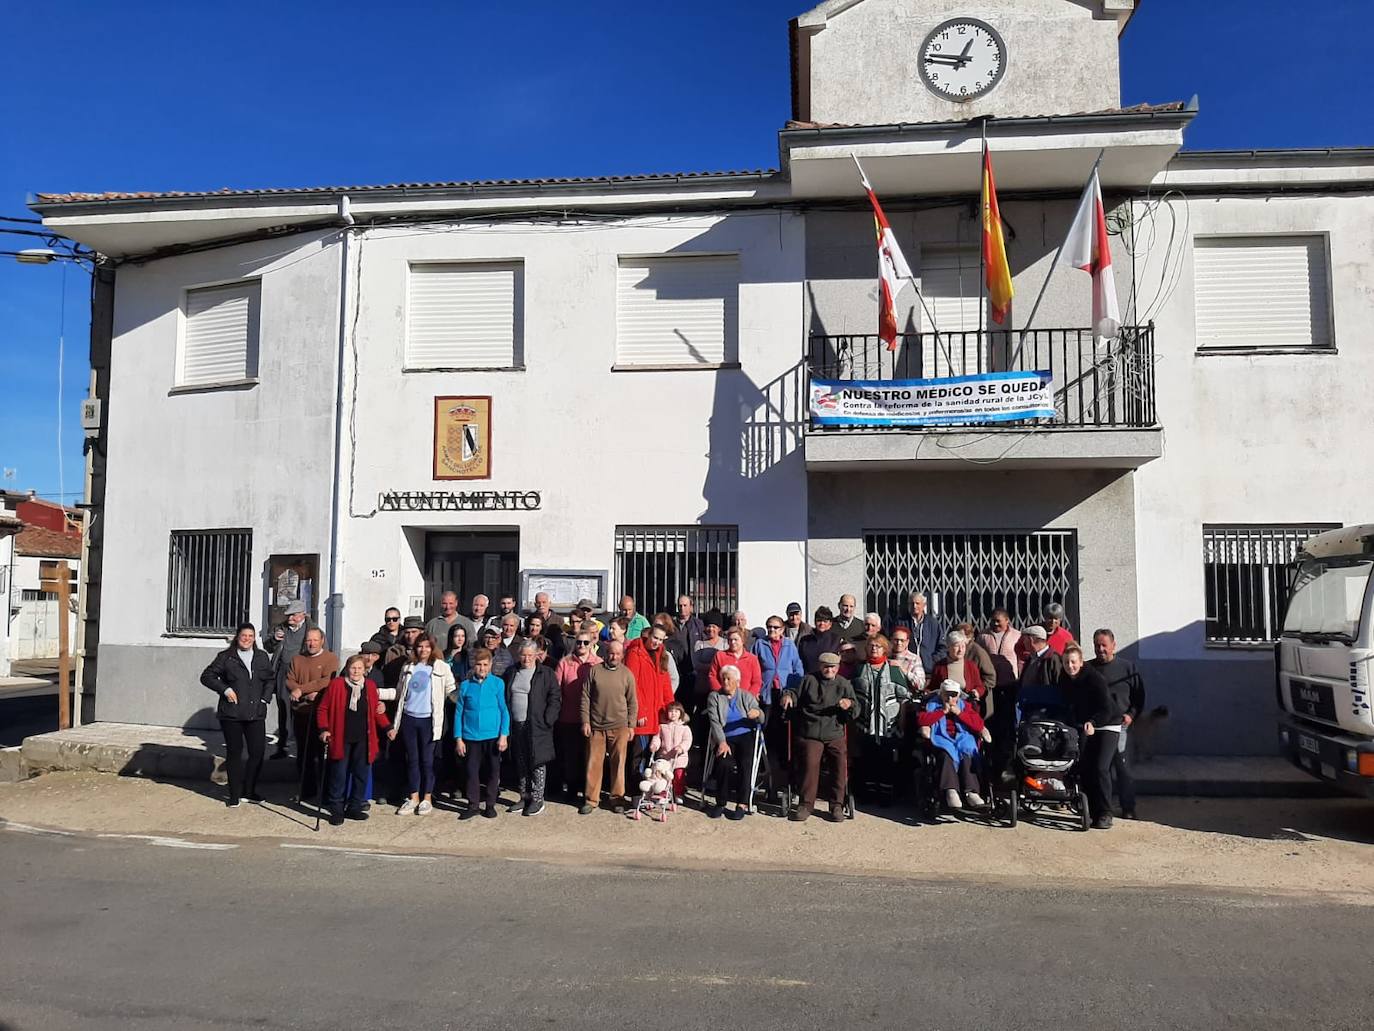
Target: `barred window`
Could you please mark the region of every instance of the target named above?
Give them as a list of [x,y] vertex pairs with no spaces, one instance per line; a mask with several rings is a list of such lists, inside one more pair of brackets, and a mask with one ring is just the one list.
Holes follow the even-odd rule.
[[1290,591],[1289,568],[1302,544],[1316,534],[1339,527],[1340,523],[1314,523],[1306,524],[1238,525],[1203,525],[1205,596],[1205,637],[1207,645],[1227,647],[1257,647],[1271,644],[1278,637]]
[[626,593],[635,598],[637,610],[647,616],[660,612],[676,613],[676,599],[684,593],[692,598],[699,613],[715,608],[725,613],[732,613],[738,606],[738,528],[733,526],[622,526],[616,529],[615,565],[616,601]]
[[252,531],[247,529],[174,531],[170,534],[167,604],[167,634],[196,636],[219,636],[231,634],[238,624],[248,621],[250,608]]

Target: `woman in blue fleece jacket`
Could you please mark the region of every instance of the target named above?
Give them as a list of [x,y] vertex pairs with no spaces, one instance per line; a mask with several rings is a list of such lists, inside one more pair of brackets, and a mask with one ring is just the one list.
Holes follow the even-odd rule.
[[479,648],[473,651],[471,671],[458,687],[454,722],[457,754],[465,759],[468,807],[459,818],[465,820],[476,816],[482,799],[482,764],[486,763],[484,816],[491,819],[499,816],[496,807],[500,785],[500,758],[506,747],[511,724],[504,681],[491,673],[492,657],[490,650]]

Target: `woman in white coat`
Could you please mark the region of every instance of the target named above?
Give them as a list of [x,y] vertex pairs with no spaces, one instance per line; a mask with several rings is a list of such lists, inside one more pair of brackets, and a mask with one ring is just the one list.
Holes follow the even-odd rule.
[[402,740],[406,761],[409,785],[409,796],[396,811],[399,816],[414,812],[421,816],[431,811],[434,785],[434,746],[442,737],[445,697],[456,689],[454,677],[432,637],[425,635],[416,640],[413,659],[404,666],[395,691],[399,719],[388,735],[393,742],[399,734]]

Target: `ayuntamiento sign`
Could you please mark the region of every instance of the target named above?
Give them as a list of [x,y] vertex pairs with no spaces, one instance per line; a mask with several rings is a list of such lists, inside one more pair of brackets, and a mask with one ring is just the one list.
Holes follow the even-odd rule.
[[835,426],[929,426],[951,424],[1001,423],[1038,418],[1052,418],[1055,414],[1051,376],[1048,372],[1001,372],[949,378],[887,381],[852,381],[812,380],[810,387],[810,413],[815,424]]

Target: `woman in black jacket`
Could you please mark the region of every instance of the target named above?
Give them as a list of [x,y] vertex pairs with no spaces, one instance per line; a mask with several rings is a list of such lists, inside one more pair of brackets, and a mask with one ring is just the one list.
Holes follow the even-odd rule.
[[1066,647],[1063,654],[1063,672],[1059,681],[1060,693],[1071,708],[1083,734],[1083,746],[1080,768],[1094,829],[1109,829],[1112,825],[1111,798],[1111,770],[1124,714],[1110,690],[1104,677],[1094,668],[1085,664],[1081,648],[1076,643]]
[[[257,791],[257,783],[264,759],[266,739],[265,722],[269,705],[274,696],[276,675],[270,657],[256,645],[256,632],[251,622],[238,626],[234,642],[214,659],[201,675],[201,683],[219,695],[217,714],[226,741],[229,794],[226,804],[231,808],[239,806],[242,797],[254,802],[265,801]],[[249,756],[246,769],[242,758],[245,745]]]
[[510,746],[518,777],[524,816],[536,816],[543,812],[547,765],[555,759],[554,728],[561,710],[562,694],[553,671],[539,662],[539,642],[527,638],[521,643],[516,663],[505,671],[506,699],[511,719]]

